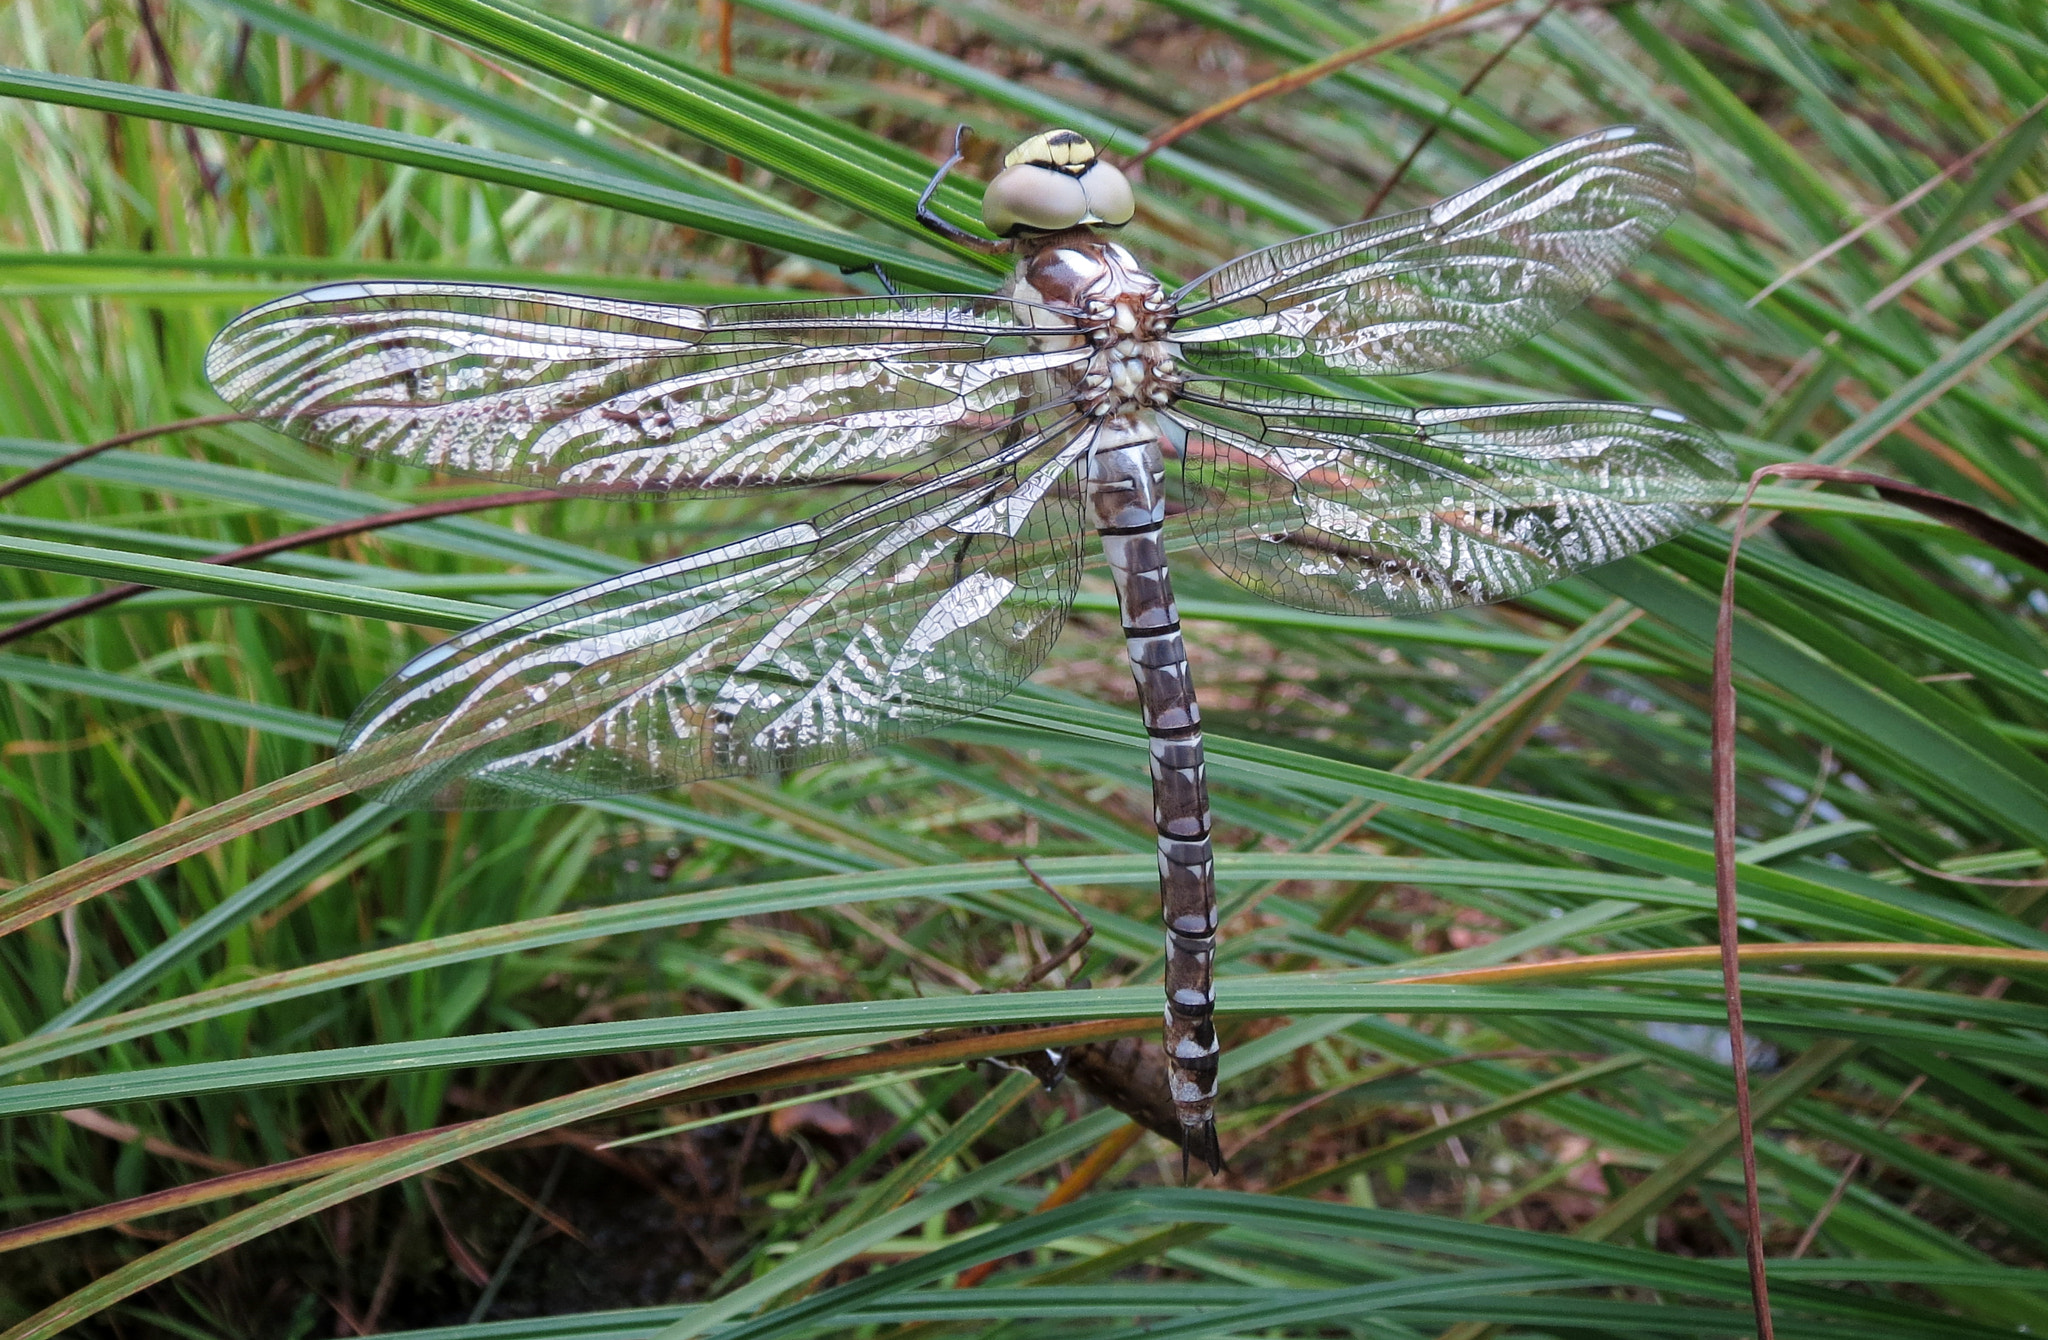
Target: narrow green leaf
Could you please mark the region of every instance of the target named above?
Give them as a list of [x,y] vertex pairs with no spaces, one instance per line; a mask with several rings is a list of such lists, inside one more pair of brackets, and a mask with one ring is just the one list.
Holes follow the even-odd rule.
[[534,112],[506,98],[495,96],[428,66],[399,57],[310,15],[258,0],[211,0],[252,25],[367,76],[384,87],[411,92],[477,124],[508,135],[561,160],[597,167],[621,176],[654,183],[689,194],[732,198],[731,183],[713,174],[693,174],[586,133],[561,118]]
[[315,744],[332,745],[338,740],[341,722],[284,707],[230,698],[176,685],[12,655],[0,655],[0,682],[23,684],[110,702],[121,702]]
[[778,249],[852,270],[882,263],[896,280],[944,291],[985,291],[983,272],[935,260],[837,230],[799,222],[750,207],[681,192],[572,165],[558,164],[384,129],[186,94],[41,72],[0,68],[0,95],[129,115],[376,159],[502,184],[663,220]]
[[386,828],[398,815],[386,807],[371,802],[362,806],[312,840],[295,849],[288,858],[188,922],[173,935],[65,1009],[37,1026],[36,1036],[57,1033],[104,1014],[137,995],[161,977],[193,959],[228,933],[336,864]]
[[[912,1032],[1117,1019],[1150,1022],[1161,1008],[1155,989],[1132,987],[872,1001],[553,1027],[170,1066],[0,1087],[0,1116],[356,1077],[576,1056],[829,1036],[877,1028]],[[1217,1013],[1258,1017],[1379,1013],[1615,1019],[1713,1024],[1725,1018],[1724,1004],[1707,993],[1693,999],[1546,986],[1533,988],[1365,982],[1278,974],[1219,979]],[[1884,1042],[1896,1047],[2048,1064],[2048,1045],[2033,1037],[1981,1028],[1962,1033],[1949,1025],[1956,999],[1944,993],[1888,989],[1883,1002],[1900,1013],[1915,1008],[1944,1022],[1762,1005],[1773,996],[1770,978],[1746,977],[1753,1027]],[[2029,1008],[2028,1026],[2048,1029],[2048,1010]]]
[[0,562],[15,566],[121,582],[174,587],[236,599],[448,629],[464,629],[503,613],[501,609],[429,596],[376,590],[351,584],[159,556],[142,556],[99,548],[0,535]]
[[733,1077],[892,1040],[892,1034],[873,1033],[838,1039],[791,1042],[657,1070],[468,1123],[291,1190],[211,1224],[112,1271],[11,1329],[10,1340],[45,1340],[145,1288],[245,1242],[367,1192],[528,1136]]

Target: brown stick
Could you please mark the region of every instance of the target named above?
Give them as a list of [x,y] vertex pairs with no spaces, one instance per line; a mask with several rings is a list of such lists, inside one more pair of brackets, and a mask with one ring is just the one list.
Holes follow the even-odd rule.
[[[718,0],[715,36],[718,65],[721,74],[731,76],[734,72],[733,30],[735,11],[733,0]],[[744,163],[738,155],[728,153],[726,161],[727,176],[734,182],[742,182],[744,173]]]
[[[1855,1152],[1843,1170],[1825,1202],[1808,1225],[1789,1255],[1795,1261],[1805,1255],[1836,1208],[1867,1158],[1865,1152],[1860,1150]],[[1926,1083],[1927,1077],[1924,1073],[1915,1077],[1880,1116],[1874,1128],[1875,1132],[1881,1132],[1897,1112]]]
[[0,935],[6,935],[139,878],[251,832],[347,795],[353,788],[339,778],[334,763],[326,761],[174,819],[149,832],[86,857],[62,869],[0,893]]
[[239,413],[232,413],[192,418],[133,430],[93,444],[44,463],[0,484],[0,500],[5,498],[51,475],[108,450],[156,436],[230,423],[257,421],[255,416]]
[[[1752,476],[1735,519],[1721,593],[1713,655],[1712,718],[1715,879],[1721,965],[1728,1018],[1747,1207],[1745,1227],[1747,1254],[1759,1340],[1772,1340],[1773,1335],[1762,1243],[1762,1230],[1740,990],[1735,857],[1735,749],[1737,728],[1732,649],[1737,561],[1754,492],[1767,475],[1871,486],[1886,500],[1920,511],[2040,570],[2048,572],[2048,544],[1964,501],[1873,473],[1825,465],[1788,463],[1760,468]],[[1798,1246],[1802,1252],[1826,1215],[1825,1209]]]
[[156,1136],[147,1134],[134,1125],[116,1120],[95,1108],[74,1108],[61,1111],[57,1114],[70,1124],[123,1144],[139,1144],[151,1155],[201,1168],[217,1174],[241,1172],[247,1165],[183,1147]]
[[1759,1340],[1773,1340],[1762,1240],[1762,1227],[1739,974],[1739,925],[1736,903],[1735,813],[1736,799],[1735,749],[1737,724],[1732,650],[1737,562],[1753,494],[1767,475],[1870,486],[1886,499],[1933,517],[2040,570],[2048,572],[2048,544],[1966,502],[1881,475],[1827,465],[1789,463],[1762,467],[1752,475],[1736,517],[1722,585],[1713,654],[1712,751],[1716,908],[1746,1200],[1746,1247]]
[[1735,521],[1720,600],[1713,653],[1712,731],[1713,844],[1719,953],[1729,1033],[1745,1197],[1744,1235],[1751,1294],[1759,1340],[1774,1340],[1763,1246],[1763,1232],[1739,972],[1739,930],[1735,839],[1736,803],[1735,752],[1737,721],[1732,652],[1736,565],[1750,503],[1765,471],[1759,471],[1751,480]]
[[1050,896],[1079,923],[1080,929],[1065,945],[1032,967],[1013,989],[1022,990],[1036,984],[1061,964],[1081,953],[1092,940],[1094,929],[1092,922],[1069,900],[1033,869],[1025,858],[1018,857],[1018,864],[1035,885]]
[[[524,490],[479,496],[392,510],[284,535],[206,558],[203,562],[218,565],[236,565],[254,561],[276,553],[385,528],[447,516],[527,503],[557,501],[580,495],[553,491]],[[0,647],[68,621],[126,600],[155,588],[141,583],[122,583],[0,630]]]
[[0,1252],[18,1249],[100,1228],[106,1228],[232,1196],[256,1192],[320,1176],[414,1144],[448,1128],[435,1128],[351,1146],[178,1186],[0,1232]]
[[[1381,185],[1361,212],[1361,221],[1371,219],[1389,195],[1405,176],[1424,149],[1433,141],[1456,106],[1452,104],[1431,122],[1403,160]],[[1505,43],[1482,64],[1460,89],[1458,97],[1460,101],[1472,94],[1476,88],[1534,28],[1556,8],[1561,0],[1547,0],[1542,9],[1529,17]]]
[[1382,37],[1342,49],[1329,56],[1274,77],[1214,103],[1157,132],[1129,162],[1133,166],[1194,131],[1230,115],[1255,102],[1301,89],[1348,65],[1401,48],[1508,4],[1511,0],[1474,0],[1467,4]]
[[1892,858],[1911,870],[1948,882],[1974,886],[2001,887],[2019,889],[2035,889],[2048,888],[2048,879],[2010,879],[1964,875],[1916,862],[1880,839],[1879,844]]
[[2043,98],[1988,138],[1895,201],[1779,275],[1746,302],[1745,306],[1754,307],[1784,285],[1796,279],[1869,232],[1885,224],[1976,161],[2041,112],[2048,109],[2048,98]]
[[[138,14],[159,73],[159,83],[162,88],[174,92],[180,89],[170,54],[158,26],[151,0],[135,0]],[[208,160],[195,128],[187,124],[182,131],[183,140],[209,196],[220,197],[223,184],[220,170]]]
[[[1919,944],[1882,941],[1874,942],[1801,942],[1741,945],[1739,958],[1746,964],[1858,964],[1903,963],[2010,972],[2015,969],[2048,973],[2048,950],[2024,950],[1982,945]],[[1687,946],[1664,949],[1625,951],[1379,979],[1374,985],[1449,985],[1526,984],[1553,979],[1573,979],[1601,975],[1607,970],[1629,973],[1715,966],[1721,954],[1717,946]]]

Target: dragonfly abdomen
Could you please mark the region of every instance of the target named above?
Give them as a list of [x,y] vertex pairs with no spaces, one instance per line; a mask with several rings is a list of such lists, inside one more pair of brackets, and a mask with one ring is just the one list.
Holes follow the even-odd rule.
[[1213,1116],[1219,1055],[1213,1017],[1212,971],[1216,938],[1216,909],[1210,815],[1200,719],[1162,541],[1164,513],[1163,462],[1157,430],[1149,416],[1117,415],[1102,422],[1089,457],[1088,498],[1111,567],[1128,651],[1148,736],[1166,947],[1164,1039],[1171,1091],[1187,1155],[1222,1170]]

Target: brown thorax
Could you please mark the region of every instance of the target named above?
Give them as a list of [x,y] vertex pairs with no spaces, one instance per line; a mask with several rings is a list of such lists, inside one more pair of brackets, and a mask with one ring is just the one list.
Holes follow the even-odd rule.
[[1154,278],[1120,244],[1082,226],[1046,236],[1018,239],[1019,264],[1007,295],[1016,300],[1019,319],[1047,331],[1033,340],[1041,348],[1093,347],[1093,356],[1074,373],[1084,410],[1095,417],[1166,406],[1177,396],[1184,382],[1176,362],[1178,351],[1170,336],[1174,313],[1171,301]]

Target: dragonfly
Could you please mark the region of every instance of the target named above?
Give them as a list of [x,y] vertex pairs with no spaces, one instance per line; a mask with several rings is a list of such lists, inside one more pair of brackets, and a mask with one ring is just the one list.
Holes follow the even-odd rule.
[[1219,1061],[1213,981],[1218,925],[1204,738],[1164,544],[1167,461],[1176,460],[1185,520],[1213,566],[1258,596],[1334,615],[1416,614],[1504,600],[1681,533],[1732,490],[1732,456],[1711,431],[1668,409],[1580,401],[1417,408],[1362,399],[1352,383],[1464,364],[1535,336],[1609,281],[1677,216],[1693,180],[1688,154],[1658,129],[1618,125],[1559,143],[1433,205],[1287,241],[1237,257],[1171,292],[1115,238],[1137,211],[1131,180],[1078,132],[1048,130],[1014,148],[983,191],[984,238],[933,214],[931,196],[962,159],[964,128],[916,206],[919,223],[957,245],[1014,258],[1012,278],[993,294],[912,294],[697,307],[484,284],[356,281],[314,288],[243,313],[210,346],[205,370],[224,400],[304,442],[437,471],[589,493],[729,493],[824,484],[867,486],[812,517],[576,589],[445,640],[398,669],[348,722],[337,764],[350,784],[391,804],[447,808],[538,804],[804,768],[929,732],[995,705],[1037,669],[1062,629],[1096,531],[1115,591],[1148,746],[1165,944],[1164,1070],[1187,1157],[1223,1170],[1214,1116]]

